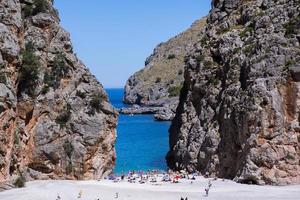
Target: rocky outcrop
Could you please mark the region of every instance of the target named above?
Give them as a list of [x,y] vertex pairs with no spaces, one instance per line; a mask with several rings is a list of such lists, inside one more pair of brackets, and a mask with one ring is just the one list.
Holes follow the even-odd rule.
[[145,68],[131,76],[128,80],[125,86],[124,102],[128,104],[137,104],[143,106],[147,106],[151,105],[158,106],[163,106],[162,111],[155,116],[161,120],[165,119],[169,120],[173,119],[175,115],[175,111],[174,107],[177,107],[179,94],[183,84],[184,58],[194,45],[199,39],[198,35],[203,31],[203,27],[205,23],[205,19],[202,19],[195,22],[189,29],[177,36],[164,43],[159,44],[154,50],[153,54],[145,60]]
[[118,110],[119,113],[127,115],[142,114],[154,114],[154,119],[158,121],[171,121],[175,116],[176,109],[179,101],[177,97],[173,97],[171,98],[154,101],[151,102],[141,106],[137,104],[135,104],[129,107],[122,108]]
[[73,52],[69,33],[59,26],[59,17],[50,0],[1,0],[0,5],[0,147],[0,182],[13,182],[24,175],[27,180],[38,179],[98,179],[111,172],[115,163],[115,152],[114,145],[116,136],[115,132],[117,117],[117,113],[110,104],[102,86],[77,57]]
[[186,63],[184,88],[181,93],[180,101],[175,118],[170,129],[170,150],[167,156],[168,165],[173,169],[179,170],[198,171],[208,175],[232,179],[242,183],[271,184],[278,185],[296,183],[300,183],[300,118],[300,89],[299,74],[300,64],[299,1],[295,0],[253,0],[249,1],[237,0],[213,0],[213,8],[208,17],[205,34],[187,59]]

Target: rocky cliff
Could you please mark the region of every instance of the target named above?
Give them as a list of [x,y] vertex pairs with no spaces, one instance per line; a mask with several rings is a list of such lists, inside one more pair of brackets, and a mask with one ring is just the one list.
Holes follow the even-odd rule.
[[144,68],[129,78],[125,87],[124,102],[130,104],[136,104],[144,106],[154,106],[157,108],[154,113],[160,113],[157,117],[163,120],[171,120],[175,115],[176,108],[178,103],[180,89],[182,88],[184,78],[183,74],[184,70],[184,60],[186,55],[197,42],[199,39],[199,35],[203,29],[206,19],[202,19],[193,23],[193,24],[189,29],[175,37],[164,43],[159,44],[154,50],[153,54],[146,59],[145,66]]
[[110,104],[102,86],[77,57],[73,52],[69,33],[59,26],[58,12],[53,8],[53,1],[43,0],[0,0],[0,145],[0,182],[13,182],[25,176],[27,180],[38,179],[98,179],[111,172],[115,162],[115,152],[114,148],[117,114]]
[[205,33],[201,40],[195,47],[186,61],[184,86],[181,92],[180,101],[175,118],[170,129],[170,150],[167,156],[168,165],[173,169],[186,169],[191,172],[196,170],[208,175],[232,179],[242,183],[271,184],[279,185],[283,184],[300,183],[300,58],[300,14],[300,2],[296,0],[213,0],[212,5],[213,7],[208,17]]

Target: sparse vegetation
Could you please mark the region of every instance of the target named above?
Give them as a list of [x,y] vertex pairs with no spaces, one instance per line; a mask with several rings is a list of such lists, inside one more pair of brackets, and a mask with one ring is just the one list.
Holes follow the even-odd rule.
[[14,145],[19,145],[20,143],[20,139],[19,132],[17,129],[14,133]]
[[66,141],[63,145],[64,150],[66,154],[70,159],[74,150],[74,148],[71,142],[70,141]]
[[246,27],[239,35],[242,39],[246,37],[248,34],[248,33],[251,34],[254,30],[252,25],[250,25]]
[[290,160],[295,160],[295,158],[292,154],[288,153],[286,156],[287,159]]
[[32,5],[25,5],[25,6],[22,10],[22,15],[25,19],[26,18],[32,15],[33,7]]
[[22,16],[26,18],[26,17],[33,16],[39,13],[48,12],[46,11],[50,8],[49,7],[47,0],[34,0],[33,3],[34,4],[28,5],[30,4],[25,5],[25,6],[22,11]]
[[178,72],[178,75],[182,75],[183,74],[183,70],[181,68]]
[[63,54],[60,54],[56,56],[53,62],[52,69],[53,79],[52,77],[53,82],[52,83],[52,87],[57,88],[58,88],[60,84],[60,80],[65,77],[66,77],[69,72],[69,69],[65,62],[65,58]]
[[46,85],[42,88],[41,93],[44,95],[48,93],[50,88],[48,87],[50,86]]
[[108,144],[104,143],[102,145],[102,151],[106,152],[110,149],[109,148]]
[[213,85],[214,86],[218,85],[219,81],[217,77],[213,76],[209,78],[208,83],[209,85]]
[[59,78],[60,79],[67,76],[67,75],[69,71],[69,69],[65,62],[65,56],[62,54],[58,54],[55,58],[53,62],[52,69],[54,76]]
[[77,96],[83,99],[86,97],[86,93],[83,92],[79,90],[76,91],[76,96]]
[[292,66],[296,64],[296,61],[292,60],[287,60],[285,63],[284,71],[285,70],[289,70]]
[[161,78],[159,77],[157,77],[155,83],[160,83],[161,82]]
[[182,85],[178,85],[176,86],[172,86],[168,89],[169,97],[173,97],[181,95],[180,94],[180,92],[182,88]]
[[196,58],[195,58],[198,63],[202,62],[204,59],[204,55],[197,55]]
[[207,69],[212,68],[210,67],[214,66],[214,62],[210,61],[211,60],[206,60],[204,63],[204,67]]
[[73,166],[70,162],[66,167],[66,174],[68,175],[72,173],[73,171]]
[[0,74],[0,83],[7,84],[7,79],[5,74],[3,73],[4,74]]
[[234,58],[231,62],[232,65],[238,65],[239,61],[239,59],[238,58]]
[[69,72],[69,69],[65,62],[65,58],[63,54],[60,54],[55,57],[53,63],[49,66],[51,67],[51,71],[50,72],[46,72],[44,78],[44,84],[45,84],[50,87],[52,87],[55,89],[57,89],[60,85],[60,80],[65,77],[66,77]]
[[217,34],[223,34],[229,31],[231,29],[227,27],[225,28],[219,28],[221,29],[217,30]]
[[292,18],[289,22],[284,25],[284,27],[286,31],[285,35],[288,37],[290,37],[295,34],[298,34],[299,33],[300,25],[300,14],[299,16]]
[[26,187],[25,186],[26,180],[24,176],[21,172],[19,172],[19,176],[17,178],[14,182],[13,185],[18,188]]
[[46,0],[34,0],[33,6],[34,4],[34,6],[32,14],[35,15],[42,12],[46,12],[47,10],[48,8],[49,10],[49,6]]
[[233,54],[239,53],[241,51],[241,47],[237,47],[239,48],[234,48],[233,50]]
[[202,37],[201,42],[201,44],[205,45],[205,43],[206,45],[209,40],[209,38],[206,34]]
[[255,44],[249,44],[251,45],[247,45],[243,50],[244,53],[247,54],[251,54],[255,48]]
[[34,53],[33,43],[28,43],[25,49],[22,54],[23,58],[23,61],[22,66],[20,70],[19,81],[18,90],[19,88],[19,94],[23,92],[27,93],[29,96],[33,96],[35,93],[35,88],[37,84],[39,77],[38,77],[40,65],[40,63],[37,56]]
[[168,55],[167,59],[172,60],[170,59],[175,59],[176,57],[176,55],[175,54],[171,54],[169,55]]
[[71,113],[69,108],[66,108],[68,109],[62,111],[58,117],[57,115],[56,122],[57,123],[59,124],[61,128],[66,126],[66,125],[69,121],[71,117]]
[[[2,127],[4,131],[8,129],[9,128],[9,124],[8,123],[4,123],[3,127]],[[4,111],[4,108],[2,106],[0,111],[2,111],[0,113]]]
[[53,87],[55,81],[55,77],[53,75],[46,71],[44,77],[44,84],[48,86],[49,87]]
[[[4,106],[0,104],[0,114],[5,111],[5,110]],[[6,130],[4,129],[5,127],[4,128],[5,125],[4,123],[3,130]]]
[[103,94],[98,93],[94,93],[92,96],[90,101],[90,105],[94,110],[99,111],[101,107],[101,104],[103,100],[106,100],[106,96]]

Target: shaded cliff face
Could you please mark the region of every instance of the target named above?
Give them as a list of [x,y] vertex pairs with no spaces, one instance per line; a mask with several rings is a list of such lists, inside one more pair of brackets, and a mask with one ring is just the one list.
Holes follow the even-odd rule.
[[145,63],[145,68],[131,76],[126,83],[124,98],[125,103],[134,104],[154,104],[158,105],[167,100],[173,99],[178,100],[179,92],[183,84],[184,79],[183,75],[184,69],[184,58],[198,40],[199,38],[198,34],[201,32],[205,23],[205,19],[203,19],[195,22],[188,30],[164,43],[162,43],[155,48],[153,54],[149,57],[147,59]]
[[186,169],[190,171],[198,170],[204,174],[233,179],[239,182],[262,184],[283,184],[300,183],[300,128],[299,123],[300,103],[300,49],[299,45],[300,37],[299,30],[300,26],[299,1],[293,0],[253,0],[249,1],[235,0],[213,0],[213,7],[208,18],[205,34],[186,61],[185,80],[176,116],[170,129],[170,150],[167,156],[168,165],[173,169]]
[[73,52],[69,33],[59,26],[59,19],[56,11],[53,7],[51,1],[37,0],[0,0],[0,145],[0,182],[14,181],[21,173],[29,179],[97,179],[111,172],[115,162],[115,151],[114,146],[116,134],[115,133],[117,114],[110,104],[102,86],[76,56]]

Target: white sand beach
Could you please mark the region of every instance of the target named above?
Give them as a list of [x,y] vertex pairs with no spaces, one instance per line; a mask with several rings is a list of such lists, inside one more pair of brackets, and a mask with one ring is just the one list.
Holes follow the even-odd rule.
[[56,200],[59,194],[61,200],[72,200],[77,199],[80,195],[82,200],[110,200],[114,199],[125,200],[180,200],[181,197],[188,198],[188,200],[199,200],[203,199],[212,200],[257,200],[261,199],[266,200],[300,200],[300,185],[286,186],[262,186],[238,184],[232,181],[219,179],[215,181],[211,181],[212,185],[207,198],[205,195],[205,189],[207,186],[210,179],[206,179],[202,177],[196,177],[196,180],[191,184],[190,180],[183,179],[178,183],[167,183],[163,182],[151,183],[149,182],[144,184],[136,183],[129,183],[126,181],[116,183],[110,180],[92,181],[40,181],[28,182],[25,188],[9,190],[0,193],[0,200]]

